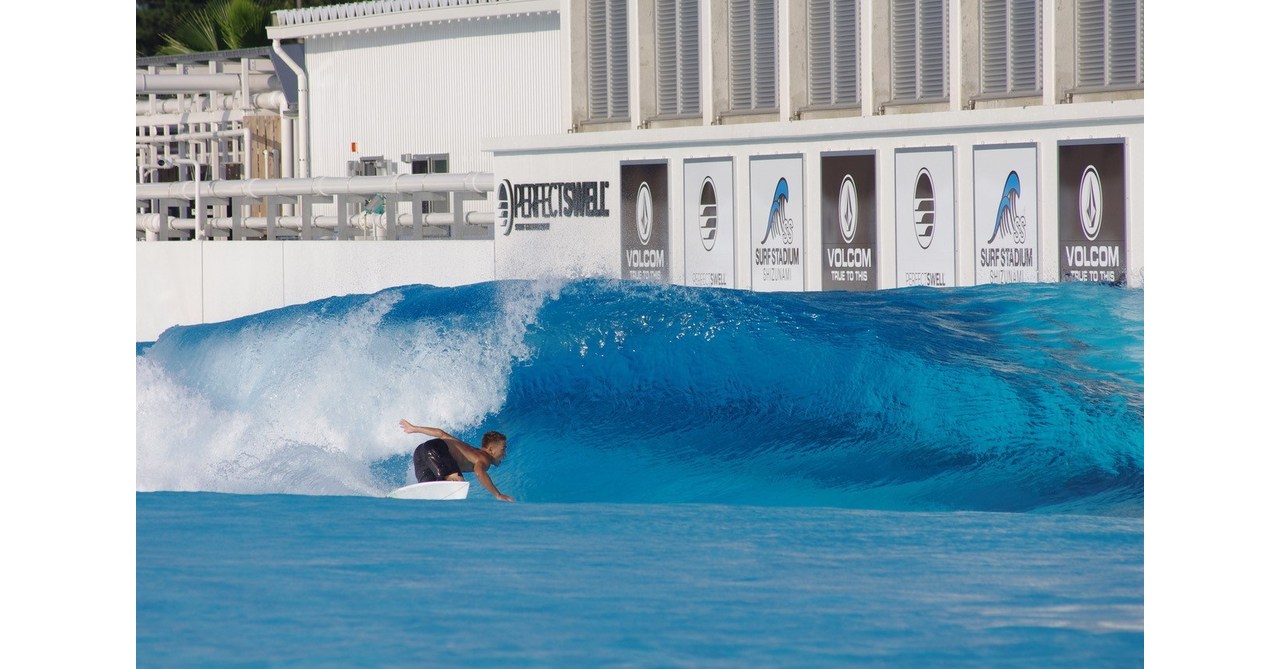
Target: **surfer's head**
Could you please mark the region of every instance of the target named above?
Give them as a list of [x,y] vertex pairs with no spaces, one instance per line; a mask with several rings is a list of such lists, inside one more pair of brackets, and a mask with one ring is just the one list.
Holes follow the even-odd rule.
[[491,431],[484,434],[481,441],[481,449],[488,453],[493,459],[495,465],[499,464],[505,456],[506,448],[506,437],[503,433],[495,431]]

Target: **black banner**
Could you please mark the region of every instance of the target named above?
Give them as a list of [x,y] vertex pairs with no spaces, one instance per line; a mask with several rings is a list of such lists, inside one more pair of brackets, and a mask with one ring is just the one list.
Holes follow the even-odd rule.
[[1123,283],[1125,279],[1126,237],[1125,147],[1121,142],[1059,145],[1059,214],[1060,280]]
[[628,279],[661,282],[670,282],[669,244],[668,165],[663,163],[626,164],[620,165],[621,203],[621,278]]
[[877,286],[875,254],[876,228],[876,178],[874,153],[862,155],[822,156],[821,164],[822,290],[875,290]]

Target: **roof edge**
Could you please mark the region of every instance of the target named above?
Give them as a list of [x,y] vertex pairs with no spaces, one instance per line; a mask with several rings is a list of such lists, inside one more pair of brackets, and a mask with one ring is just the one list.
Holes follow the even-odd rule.
[[270,57],[272,47],[266,46],[242,49],[192,53],[188,54],[158,55],[136,58],[136,67],[143,67],[153,65],[161,65],[197,62],[206,62],[218,60],[238,60],[244,58],[251,58]]
[[273,39],[293,39],[377,30],[452,21],[496,18],[510,16],[560,12],[562,0],[373,0],[368,2],[312,8],[277,11],[273,13],[278,25],[268,26],[268,36]]

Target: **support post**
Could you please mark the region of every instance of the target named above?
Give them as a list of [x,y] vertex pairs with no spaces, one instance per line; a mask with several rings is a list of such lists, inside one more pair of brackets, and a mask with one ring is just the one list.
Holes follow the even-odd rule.
[[265,233],[266,240],[276,240],[279,211],[279,198],[275,198],[268,196],[263,196],[262,201],[264,206],[266,222]]

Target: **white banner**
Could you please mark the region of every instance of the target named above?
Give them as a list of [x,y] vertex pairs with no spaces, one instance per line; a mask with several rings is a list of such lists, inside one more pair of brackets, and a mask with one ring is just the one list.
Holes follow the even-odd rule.
[[710,287],[735,287],[734,254],[734,208],[733,165],[731,157],[714,159],[692,159],[684,161],[684,209],[685,275],[686,285]]
[[954,286],[956,274],[956,230],[953,149],[948,147],[939,149],[917,150],[898,150],[895,155],[895,221],[897,256],[897,286]]
[[619,163],[614,156],[603,153],[569,161],[550,161],[537,156],[494,157],[495,191],[490,196],[495,211],[494,266],[496,279],[531,279],[552,276],[621,276]]
[[804,216],[803,163],[801,155],[789,156],[759,156],[750,158],[750,206],[752,245],[752,289],[756,291],[804,291],[803,242]]
[[1039,204],[1038,181],[1038,152],[1035,145],[974,148],[974,204],[975,284],[1025,282],[1038,281],[1039,258],[1038,254]]

